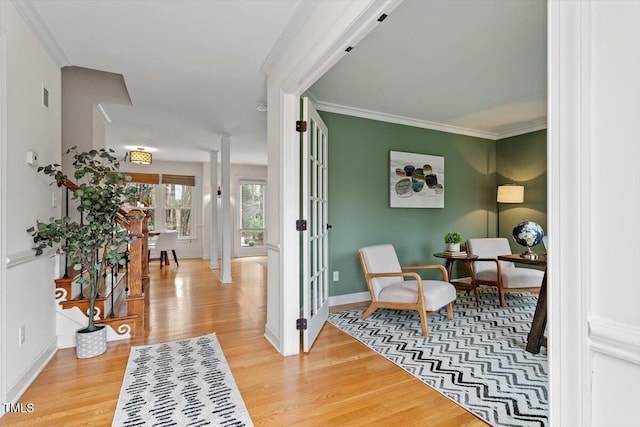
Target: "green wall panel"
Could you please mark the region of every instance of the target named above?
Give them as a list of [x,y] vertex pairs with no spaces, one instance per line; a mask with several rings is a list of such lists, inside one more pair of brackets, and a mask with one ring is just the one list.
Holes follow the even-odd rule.
[[[516,224],[525,220],[534,221],[541,225],[546,233],[547,227],[547,173],[546,130],[539,131],[500,140],[496,144],[496,183],[500,184],[513,182],[525,186],[524,203],[520,204],[500,204],[499,208],[500,218],[500,236],[509,238],[513,252],[522,252],[525,248],[517,244],[512,237],[512,230]],[[532,250],[541,252],[545,249],[540,245]]]
[[[329,221],[333,226],[329,236],[330,272],[340,271],[340,281],[330,283],[330,296],[367,291],[357,254],[359,247],[390,242],[395,246],[401,264],[443,263],[431,254],[444,250],[443,236],[449,231],[459,231],[465,240],[471,237],[484,237],[495,234],[496,141],[324,112],[319,112],[329,128]],[[433,155],[445,157],[445,208],[439,209],[389,208],[388,182],[389,150]]]

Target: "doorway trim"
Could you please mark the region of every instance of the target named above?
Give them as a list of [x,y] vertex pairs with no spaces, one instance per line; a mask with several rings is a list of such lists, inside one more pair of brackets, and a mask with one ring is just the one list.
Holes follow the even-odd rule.
[[[298,354],[300,350],[299,334],[295,327],[299,304],[300,256],[299,237],[295,229],[299,196],[299,139],[293,125],[299,116],[299,97],[343,56],[345,47],[353,46],[374,28],[380,13],[391,13],[402,1],[373,1],[366,2],[317,2],[302,4],[262,69],[268,76],[268,119],[269,181],[267,225],[269,231],[268,252],[267,318],[264,335],[283,356]],[[549,265],[550,296],[550,344],[555,348],[550,357],[550,425],[579,419],[587,421],[590,408],[589,378],[583,376],[589,362],[584,359],[587,331],[583,330],[587,304],[585,291],[578,287],[560,289],[552,284],[563,282],[572,274],[588,273],[589,259],[573,255],[586,249],[574,251],[582,243],[574,231],[577,224],[590,225],[591,217],[582,209],[584,201],[581,197],[587,188],[580,179],[580,171],[560,167],[568,150],[580,147],[580,139],[566,140],[566,132],[581,132],[580,114],[574,115],[586,101],[579,83],[566,89],[564,84],[578,73],[582,62],[580,41],[590,38],[590,31],[582,19],[588,18],[588,11],[577,2],[551,0],[548,4],[549,87],[548,166],[549,173],[548,196],[550,230],[553,234],[550,251],[555,254]],[[572,263],[560,269],[557,261],[563,254],[567,254]],[[577,314],[577,319],[572,320],[559,316],[565,309]],[[571,336],[572,326],[580,324],[579,333]],[[576,292],[569,302],[568,292]],[[558,124],[563,119],[563,130]],[[572,52],[580,53],[563,57]]]
[[380,23],[378,19],[382,13],[390,14],[403,0],[370,0],[366,1],[331,1],[301,2],[286,28],[262,67],[262,71],[267,74],[268,130],[268,158],[267,221],[268,239],[266,244],[268,253],[267,286],[267,318],[264,335],[283,356],[300,353],[300,336],[296,326],[300,303],[300,248],[299,235],[294,225],[298,217],[300,195],[299,136],[295,129],[295,123],[300,117],[300,96],[346,54],[346,48],[355,45]]

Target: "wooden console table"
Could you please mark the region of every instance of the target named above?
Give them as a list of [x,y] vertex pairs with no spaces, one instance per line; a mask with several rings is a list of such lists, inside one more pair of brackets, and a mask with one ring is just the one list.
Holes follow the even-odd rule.
[[528,335],[526,350],[535,354],[539,353],[541,345],[547,347],[547,340],[544,335],[547,319],[547,293],[546,289],[547,279],[546,269],[547,263],[546,255],[538,255],[538,258],[534,259],[525,258],[519,254],[497,256],[499,260],[507,261],[524,264],[544,267],[544,274],[542,283],[530,331]]

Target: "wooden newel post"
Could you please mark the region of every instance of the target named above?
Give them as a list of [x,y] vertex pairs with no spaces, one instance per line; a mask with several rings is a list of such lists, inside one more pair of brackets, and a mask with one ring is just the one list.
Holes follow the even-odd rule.
[[[136,328],[134,332],[134,336],[142,336],[144,333],[144,309],[146,297],[145,296],[144,271],[146,265],[146,280],[149,280],[148,270],[147,247],[147,235],[145,232],[148,220],[146,214],[141,210],[137,209],[133,209],[126,214],[129,225],[129,235],[138,238],[130,240],[129,249],[129,295],[127,298],[128,313],[137,315]],[[146,286],[148,289],[148,282]]]
[[143,211],[137,209],[133,209],[127,213],[126,216],[129,223],[129,233],[132,238],[129,244],[129,296],[139,296],[143,295],[142,280],[142,254],[144,235],[142,229],[142,225],[145,215]]
[[146,215],[142,220],[142,232],[143,236],[142,241],[142,288],[145,298],[145,304],[148,304],[149,300],[150,273],[149,270],[149,258],[148,239],[149,235],[148,224],[149,217],[150,216]]

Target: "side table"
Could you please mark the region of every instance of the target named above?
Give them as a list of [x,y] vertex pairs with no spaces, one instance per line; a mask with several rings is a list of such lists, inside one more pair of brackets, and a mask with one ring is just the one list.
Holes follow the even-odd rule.
[[464,263],[467,271],[471,272],[471,263],[479,257],[476,255],[467,254],[461,255],[456,255],[442,252],[433,254],[434,257],[445,259],[445,268],[447,271],[449,278],[449,282],[453,284],[458,289],[469,292],[473,290],[476,301],[476,305],[479,305],[479,297],[476,285],[472,277],[468,277],[456,279],[452,279],[452,269],[455,261],[460,261]]

